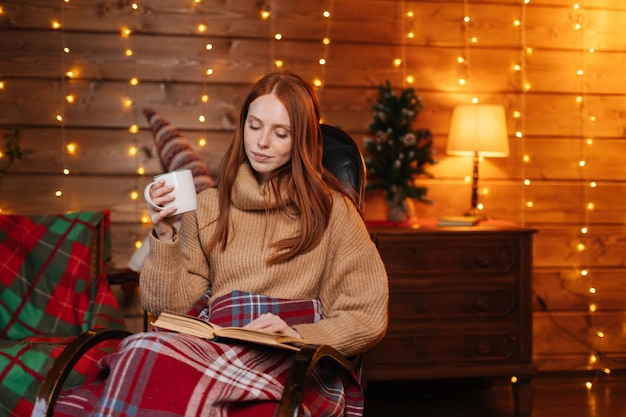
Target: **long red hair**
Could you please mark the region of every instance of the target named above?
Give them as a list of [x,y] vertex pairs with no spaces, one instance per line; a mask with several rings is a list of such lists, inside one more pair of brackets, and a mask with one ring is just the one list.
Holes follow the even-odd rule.
[[286,210],[295,210],[301,223],[299,234],[273,243],[277,251],[276,255],[267,260],[270,265],[287,261],[301,253],[305,253],[315,248],[320,241],[327,227],[332,207],[332,189],[347,196],[343,187],[322,165],[323,141],[319,124],[320,116],[320,106],[318,98],[311,86],[296,74],[288,72],[282,73],[269,73],[256,83],[243,102],[237,127],[232,141],[221,163],[217,181],[220,216],[216,219],[217,229],[209,246],[214,247],[220,245],[223,251],[228,244],[231,203],[231,194],[241,163],[248,163],[244,148],[243,133],[250,104],[257,98],[263,95],[274,93],[284,106],[290,118],[291,135],[293,139],[291,161],[275,171],[268,181],[269,188],[276,199],[283,202]]

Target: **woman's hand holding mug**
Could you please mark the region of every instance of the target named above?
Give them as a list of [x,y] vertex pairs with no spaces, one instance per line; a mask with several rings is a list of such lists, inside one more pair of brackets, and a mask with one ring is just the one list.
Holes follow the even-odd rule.
[[153,224],[157,236],[160,240],[167,241],[172,241],[174,236],[174,229],[173,225],[176,219],[176,215],[189,211],[195,210],[197,206],[196,192],[192,174],[190,170],[180,170],[158,175],[153,179],[155,180],[144,189],[144,197],[148,205],[148,213]]

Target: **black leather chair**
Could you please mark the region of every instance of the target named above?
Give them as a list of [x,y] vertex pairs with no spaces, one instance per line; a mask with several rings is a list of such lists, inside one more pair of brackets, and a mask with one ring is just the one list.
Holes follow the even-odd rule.
[[[362,205],[365,188],[365,165],[361,152],[351,137],[340,129],[329,125],[321,124],[323,139],[323,164],[344,186],[360,208]],[[32,416],[52,416],[54,406],[64,383],[73,367],[87,350],[105,340],[112,339],[122,339],[131,334],[130,332],[110,329],[95,329],[84,333],[80,336],[63,351],[48,372],[40,388]],[[329,345],[307,345],[295,354],[294,361],[286,382],[277,417],[290,417],[297,416],[310,374],[321,358],[331,358],[346,369],[355,371],[360,378],[361,354],[348,359]],[[124,271],[123,273],[111,275],[111,281],[117,283],[138,280],[138,274],[131,271]],[[144,315],[144,329],[147,329],[147,315]]]

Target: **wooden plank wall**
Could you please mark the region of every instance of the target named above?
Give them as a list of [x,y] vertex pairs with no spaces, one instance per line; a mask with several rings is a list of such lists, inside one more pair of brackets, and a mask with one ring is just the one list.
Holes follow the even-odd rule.
[[[342,127],[360,142],[366,135],[378,86],[389,79],[395,87],[415,86],[425,106],[416,124],[434,131],[437,164],[430,169],[435,178],[426,181],[434,206],[416,205],[416,215],[426,217],[460,214],[469,206],[471,161],[467,158],[446,156],[445,149],[452,108],[475,97],[484,103],[504,104],[507,109],[511,156],[481,162],[481,200],[490,216],[516,221],[537,229],[534,247],[535,334],[534,355],[540,370],[625,368],[626,230],[626,144],[624,140],[626,105],[626,4],[621,0],[562,0],[404,0],[267,0],[137,0],[5,0],[0,2],[0,130],[19,126],[24,157],[10,168],[0,184],[0,209],[4,212],[34,213],[107,208],[112,211],[115,267],[123,268],[150,227],[142,222],[144,202],[130,198],[132,191],[141,190],[160,169],[142,108],[152,107],[179,128],[214,169],[228,143],[242,97],[257,78],[274,69],[275,60],[309,80],[319,79],[324,122]],[[369,195],[365,215],[370,219],[385,218],[381,195]],[[65,151],[67,144],[76,144],[74,155]],[[140,150],[134,157],[127,152],[132,145]],[[403,58],[403,65],[393,66],[394,58]],[[265,20],[260,15],[264,9],[272,14]],[[128,82],[135,76],[139,83],[134,87]],[[134,124],[140,132],[128,132]],[[589,361],[594,352],[599,361]]]

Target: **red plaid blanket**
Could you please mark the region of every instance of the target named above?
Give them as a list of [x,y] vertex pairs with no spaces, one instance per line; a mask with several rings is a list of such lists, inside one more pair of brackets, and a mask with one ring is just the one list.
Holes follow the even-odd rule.
[[[119,351],[103,360],[101,365],[111,371],[106,381],[84,385],[62,393],[55,409],[55,416],[84,416],[91,415],[119,417],[134,416],[166,417],[179,416],[274,416],[292,360],[293,352],[252,345],[216,343],[184,334],[157,331],[133,335],[123,341]],[[314,373],[301,410],[302,416],[362,416],[363,396],[361,388],[352,374],[341,372],[331,361],[321,363]],[[243,293],[235,293],[215,301],[208,317],[229,326],[236,322],[242,325],[267,311],[272,311],[288,320],[315,320],[320,318],[319,302],[283,300]]]
[[[104,274],[96,275],[96,270],[106,271],[106,264],[97,265],[94,243],[99,242],[105,264],[110,257],[109,211],[99,212],[80,212],[42,216],[0,215],[0,416],[30,416],[35,397],[44,375],[66,345],[82,332],[94,327],[108,327],[123,328],[123,318]],[[102,349],[94,349],[82,358],[70,375],[68,382],[74,385],[97,378],[99,373],[97,363],[100,358],[114,350],[112,344]]]

